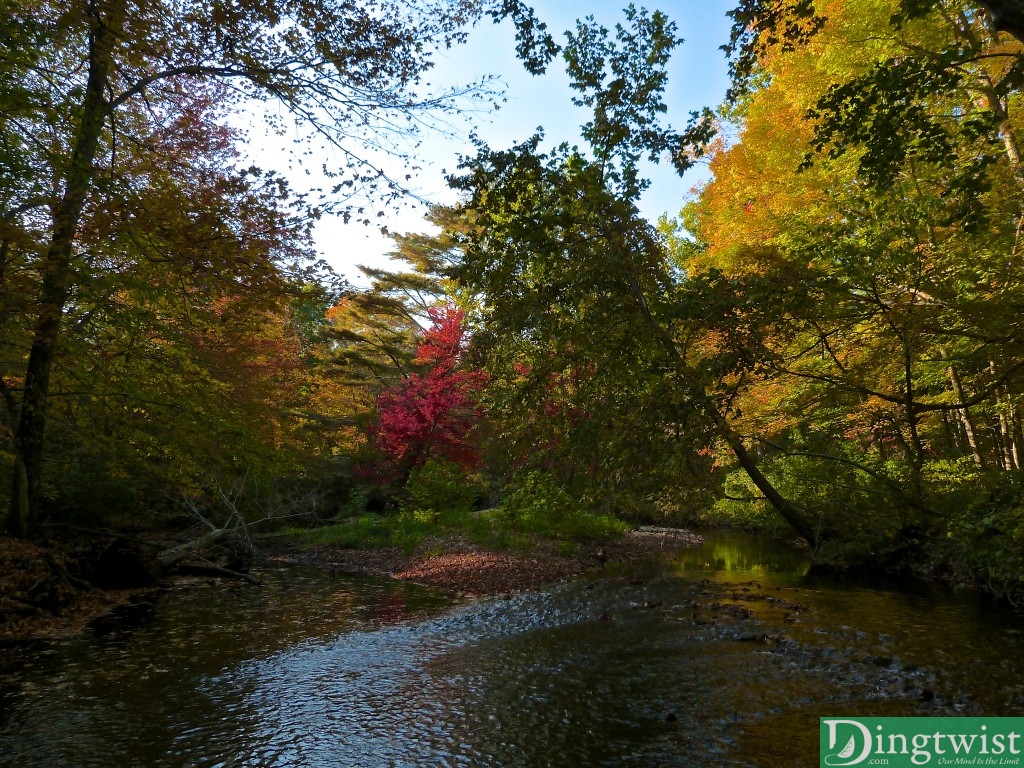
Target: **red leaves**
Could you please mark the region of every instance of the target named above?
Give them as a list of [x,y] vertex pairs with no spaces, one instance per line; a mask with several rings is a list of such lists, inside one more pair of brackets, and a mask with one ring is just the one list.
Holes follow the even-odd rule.
[[378,398],[378,419],[372,435],[377,446],[383,453],[407,467],[419,465],[431,458],[445,458],[468,470],[478,466],[480,459],[470,433],[482,417],[476,398],[485,381],[483,372],[458,369],[459,358],[466,341],[463,311],[449,305],[429,310],[433,325],[424,332],[423,340],[417,350],[416,362],[432,365],[423,374],[411,374],[400,383],[382,392]]
[[443,367],[454,370],[465,343],[467,334],[464,326],[465,312],[450,304],[441,307],[428,308],[428,313],[433,325],[424,332],[423,340],[417,350],[416,361],[422,363],[431,363],[438,367]]

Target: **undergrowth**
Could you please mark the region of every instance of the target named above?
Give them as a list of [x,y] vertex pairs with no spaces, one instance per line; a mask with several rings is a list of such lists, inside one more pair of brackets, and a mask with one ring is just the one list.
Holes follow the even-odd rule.
[[298,546],[307,547],[330,545],[345,548],[370,548],[396,546],[410,552],[430,539],[458,534],[489,549],[528,549],[537,538],[555,541],[561,550],[570,551],[580,545],[606,541],[623,535],[631,526],[615,517],[590,511],[585,500],[574,499],[547,475],[531,472],[509,489],[499,507],[485,510],[473,509],[473,501],[481,495],[480,481],[465,477],[457,467],[443,462],[430,462],[411,473],[405,494],[396,512],[383,515],[355,508],[361,499],[355,498],[329,525],[308,529],[292,528],[286,532]]

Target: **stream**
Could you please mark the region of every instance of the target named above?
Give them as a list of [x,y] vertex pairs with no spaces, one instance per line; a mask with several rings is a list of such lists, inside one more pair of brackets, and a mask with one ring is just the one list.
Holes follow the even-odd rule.
[[111,766],[367,768],[438,766],[637,766],[817,766],[819,716],[1024,715],[1024,620],[975,600],[935,590],[880,589],[810,578],[805,555],[783,544],[733,532],[710,532],[704,546],[540,592],[486,600],[453,599],[412,584],[291,567],[264,569],[262,589],[245,584],[170,589],[95,622],[84,637],[25,649],[2,651],[15,672],[0,678],[0,768]]

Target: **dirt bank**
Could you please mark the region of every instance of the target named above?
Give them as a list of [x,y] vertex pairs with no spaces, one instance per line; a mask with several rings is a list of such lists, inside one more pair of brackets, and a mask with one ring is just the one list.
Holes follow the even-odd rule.
[[307,552],[279,552],[271,558],[279,562],[294,562],[345,572],[390,577],[422,584],[451,593],[483,596],[538,589],[552,583],[603,570],[608,563],[626,561],[659,553],[676,551],[698,545],[702,542],[701,537],[686,530],[644,527],[627,533],[621,540],[580,547],[570,554],[561,551],[557,542],[536,540],[530,548],[495,552],[460,538],[434,539],[426,542],[410,554],[396,548],[360,550],[324,546]]

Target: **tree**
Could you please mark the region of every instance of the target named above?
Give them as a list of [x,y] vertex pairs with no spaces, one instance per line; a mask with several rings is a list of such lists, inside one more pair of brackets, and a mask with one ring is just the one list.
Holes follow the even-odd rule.
[[459,368],[467,339],[464,312],[452,305],[428,309],[432,325],[425,330],[417,349],[416,363],[426,369],[421,373],[410,373],[399,383],[383,391],[377,399],[377,420],[371,433],[376,446],[396,467],[400,478],[404,480],[412,469],[432,459],[445,459],[467,470],[479,465],[479,453],[471,435],[483,416],[476,400],[485,380],[481,372]]
[[692,338],[716,359],[738,359],[733,396],[736,429],[761,443],[770,477],[797,499],[814,499],[834,536],[866,542],[875,554],[957,537],[966,497],[1008,480],[992,476],[1018,467],[1021,343],[1013,322],[1021,296],[1016,260],[1021,218],[1017,109],[1021,45],[994,30],[989,14],[969,3],[862,2],[828,5],[827,19],[808,3],[743,3],[736,28],[738,81],[728,113],[740,122],[739,142],[720,148],[710,163],[715,177],[683,215],[694,240],[677,239],[677,262],[705,297],[694,305],[701,321]]
[[[518,2],[435,5],[431,3],[250,2],[232,3],[210,0],[126,4],[118,0],[5,2],[2,36],[15,43],[0,56],[0,161],[8,168],[0,194],[4,260],[15,247],[23,261],[16,275],[5,266],[4,280],[31,281],[36,299],[30,308],[30,339],[21,394],[5,382],[4,393],[12,421],[14,475],[7,529],[18,535],[30,534],[38,524],[48,400],[54,363],[61,350],[62,323],[83,282],[84,262],[96,243],[92,217],[129,208],[135,192],[146,191],[149,176],[138,160],[173,170],[177,158],[160,156],[160,127],[190,115],[213,116],[199,106],[213,94],[228,105],[247,99],[278,102],[295,119],[336,148],[344,163],[341,169],[324,169],[337,182],[330,199],[321,205],[346,216],[361,215],[356,195],[379,189],[395,195],[401,186],[372,164],[359,147],[394,148],[388,141],[439,110],[453,109],[474,87],[439,95],[419,95],[423,73],[429,68],[431,51],[460,41],[465,24],[486,13],[497,19],[511,15],[518,25],[521,53],[528,66],[541,69],[553,44],[525,6]],[[181,142],[179,153],[203,153],[204,147]],[[222,125],[208,125],[210,132],[232,140]],[[238,183],[246,174],[233,172]],[[245,240],[243,229],[233,236]]]
[[[573,87],[581,92],[580,102],[594,107],[595,118],[585,129],[595,157],[564,146],[548,154],[538,152],[540,136],[504,152],[482,148],[455,183],[468,197],[464,207],[476,226],[462,241],[463,260],[451,273],[463,284],[482,295],[485,309],[482,343],[490,343],[491,367],[528,358],[533,372],[575,368],[587,369],[592,389],[609,395],[609,409],[598,417],[614,425],[624,424],[627,412],[645,414],[634,426],[658,435],[682,435],[697,445],[721,439],[772,504],[801,535],[814,539],[815,527],[769,483],[729,421],[729,400],[721,400],[710,387],[713,382],[694,359],[679,315],[678,294],[683,277],[671,267],[662,235],[640,217],[634,202],[644,186],[636,165],[646,151],[667,152],[682,171],[700,154],[714,129],[707,115],[695,115],[684,134],[661,125],[663,68],[677,40],[666,16],[628,9],[628,26],[618,25],[614,40],[591,20],[580,23],[565,52]],[[671,454],[659,452],[651,461],[664,460]]]

